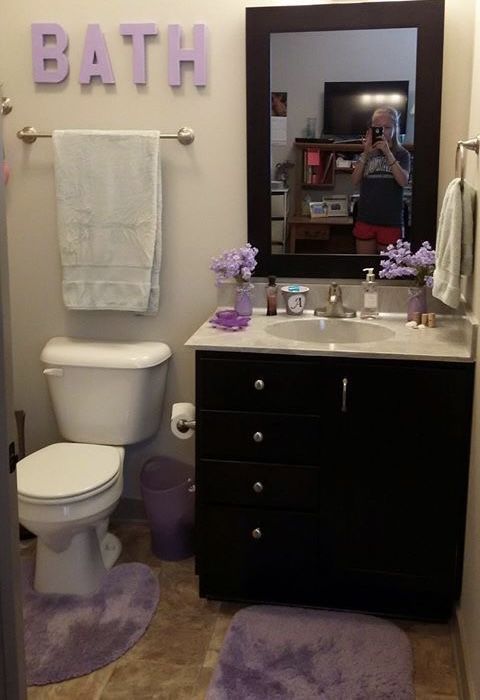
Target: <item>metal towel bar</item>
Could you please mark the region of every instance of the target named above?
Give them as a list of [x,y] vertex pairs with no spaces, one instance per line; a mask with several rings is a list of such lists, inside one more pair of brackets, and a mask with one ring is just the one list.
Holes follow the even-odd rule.
[[[51,138],[53,134],[45,133],[39,133],[34,127],[26,126],[17,132],[17,137],[27,144],[32,144],[39,138]],[[189,127],[183,127],[175,134],[160,134],[160,139],[176,139],[183,145],[188,145],[192,143],[195,137],[193,129]]]
[[455,161],[455,175],[460,178],[461,184],[463,186],[465,170],[465,150],[473,150],[478,156],[480,149],[480,134],[475,137],[470,139],[457,141]]

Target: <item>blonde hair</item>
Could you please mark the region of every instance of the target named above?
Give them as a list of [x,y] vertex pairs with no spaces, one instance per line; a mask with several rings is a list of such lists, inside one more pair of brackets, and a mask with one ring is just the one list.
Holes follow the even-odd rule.
[[389,106],[385,106],[377,108],[373,113],[371,118],[372,122],[374,118],[379,115],[384,115],[388,116],[391,120],[394,128],[392,135],[392,144],[395,151],[401,147],[399,139],[399,129],[400,115],[398,111],[394,108]]

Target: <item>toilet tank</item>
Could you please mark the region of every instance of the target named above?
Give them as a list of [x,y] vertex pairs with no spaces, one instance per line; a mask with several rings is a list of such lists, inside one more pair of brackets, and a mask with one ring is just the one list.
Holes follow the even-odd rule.
[[68,441],[112,445],[125,445],[135,443],[152,436],[159,429],[166,380],[168,361],[172,353],[167,344],[160,342],[105,342],[64,337],[57,337],[48,341],[40,354],[60,433]]

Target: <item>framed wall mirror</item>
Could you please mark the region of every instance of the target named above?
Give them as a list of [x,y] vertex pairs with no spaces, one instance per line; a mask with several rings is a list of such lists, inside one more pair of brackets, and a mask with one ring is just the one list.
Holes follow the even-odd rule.
[[[372,173],[378,187],[394,188],[393,200],[388,189],[374,190],[374,206],[385,210],[385,224],[392,223],[392,231],[386,234],[396,237],[396,230],[416,248],[424,240],[435,243],[443,47],[444,0],[403,0],[392,2],[246,8],[248,207],[248,240],[259,249],[257,275],[359,278],[364,267],[378,267],[384,232],[377,234],[381,240],[363,245],[354,224],[364,216],[368,190],[352,173],[361,157],[370,124],[384,123],[389,149],[371,149],[368,168],[373,169],[371,156],[386,156],[389,164],[397,157],[407,176],[398,172],[393,186],[392,170]],[[396,139],[388,134],[392,118],[375,110],[394,108]]]

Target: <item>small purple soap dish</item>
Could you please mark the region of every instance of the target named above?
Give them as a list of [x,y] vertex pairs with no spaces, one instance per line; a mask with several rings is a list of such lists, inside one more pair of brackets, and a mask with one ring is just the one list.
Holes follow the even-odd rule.
[[234,310],[222,310],[216,312],[215,316],[209,321],[213,327],[225,330],[235,331],[246,327],[250,320],[250,316],[241,316]]

